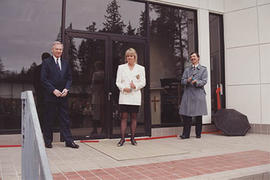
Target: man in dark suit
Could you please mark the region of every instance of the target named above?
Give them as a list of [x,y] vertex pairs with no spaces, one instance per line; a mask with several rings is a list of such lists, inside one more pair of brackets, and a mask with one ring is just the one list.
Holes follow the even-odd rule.
[[53,133],[52,130],[53,121],[58,117],[60,121],[60,132],[63,136],[65,143],[66,147],[79,148],[79,146],[74,143],[71,133],[69,125],[70,121],[68,114],[68,104],[67,97],[72,81],[71,69],[67,61],[60,58],[63,52],[63,44],[57,41],[53,43],[52,50],[52,57],[49,58],[43,61],[41,71],[41,81],[44,88],[44,102],[45,106],[44,125],[43,134],[46,148],[52,148]]

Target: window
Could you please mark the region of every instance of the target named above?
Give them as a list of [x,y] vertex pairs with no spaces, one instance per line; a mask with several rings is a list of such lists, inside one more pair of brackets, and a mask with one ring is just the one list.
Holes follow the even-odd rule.
[[224,59],[224,48],[223,27],[223,19],[222,15],[214,14],[210,13],[209,15],[210,43],[210,54],[211,76],[211,100],[212,114],[216,114],[214,113],[220,108],[225,108],[225,80]]
[[90,0],[77,0],[75,1],[71,0],[67,0],[67,13],[66,27],[68,28],[80,30],[85,30],[93,32],[102,32],[120,34],[130,35],[145,36],[145,27],[144,23],[145,11],[145,3],[134,2],[127,0]]
[[[137,39],[148,39],[149,45],[150,59],[147,59],[147,50],[145,60],[146,64],[150,64],[149,73],[150,71],[150,97],[152,125],[173,126],[181,122],[178,112],[178,108],[181,98],[182,90],[179,82],[185,67],[188,63],[188,54],[192,51],[197,51],[197,27],[196,11],[154,3],[146,3],[127,0],[76,0],[78,1],[66,0],[66,20],[65,29],[81,30],[115,36],[122,35],[127,39],[131,37]],[[61,15],[62,5],[61,1],[14,0],[13,0],[7,1],[0,1],[0,25],[1,29],[0,40],[0,133],[6,131],[18,132],[20,128],[21,108],[20,93],[25,90],[33,90],[37,101],[39,96],[38,86],[37,88],[34,80],[39,80],[38,75],[35,74],[41,63],[41,55],[45,52],[50,52],[52,42],[60,38]],[[146,27],[146,4],[149,4],[149,26],[150,34],[147,38]],[[74,76],[74,80],[79,80],[78,77]],[[38,112],[43,110],[38,107]]]
[[179,79],[180,80],[186,64],[187,64],[189,57],[189,53],[197,49],[196,44],[197,31],[196,28],[196,12],[191,10],[184,9],[156,4],[151,4],[149,10],[150,8],[150,87],[151,109],[152,125],[174,125],[181,121],[178,112],[178,106],[181,100],[182,90]]
[[0,1],[0,25],[1,29],[0,38],[0,132],[19,131],[21,123],[21,92],[25,90],[33,90],[36,94],[35,89],[33,84],[34,80],[34,73],[37,67],[41,62],[41,55],[45,52],[50,52],[50,48],[53,41],[57,39],[60,30],[61,14],[61,1],[48,1],[26,0],[10,0],[8,1]]

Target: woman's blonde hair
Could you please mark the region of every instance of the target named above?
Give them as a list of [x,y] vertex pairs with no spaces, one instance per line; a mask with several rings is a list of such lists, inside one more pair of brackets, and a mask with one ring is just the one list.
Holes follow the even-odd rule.
[[134,48],[130,48],[126,50],[125,55],[125,60],[127,63],[127,57],[126,59],[127,55],[134,55],[135,57],[135,63],[137,63],[137,53],[135,49]]

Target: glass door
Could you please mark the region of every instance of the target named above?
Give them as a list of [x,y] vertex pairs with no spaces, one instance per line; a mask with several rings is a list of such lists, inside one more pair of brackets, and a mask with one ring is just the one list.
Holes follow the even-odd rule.
[[[111,137],[120,137],[120,130],[121,116],[119,112],[118,102],[119,94],[119,90],[115,84],[117,72],[118,65],[126,63],[125,60],[125,51],[129,48],[134,48],[136,51],[138,55],[138,64],[145,66],[146,52],[145,50],[146,48],[144,41],[140,41],[134,42],[114,39],[111,41],[112,49],[112,68],[111,91],[112,99],[111,97],[112,111]],[[136,136],[145,135],[147,134],[147,126],[146,119],[145,114],[146,110],[145,105],[146,107],[145,89],[141,89],[142,95],[142,104],[140,108],[140,110],[137,117],[137,123]],[[128,123],[127,134],[130,135],[130,119],[128,119]]]
[[[105,35],[77,32],[68,32],[65,39],[65,50],[64,55],[69,62],[72,68],[73,83],[70,91],[69,104],[71,123],[71,130],[75,139],[86,139],[107,138],[120,137],[120,124],[121,120],[118,106],[119,90],[115,84],[118,65],[125,63],[125,51],[131,47],[137,51],[138,57],[138,64],[145,66],[146,52],[146,46],[144,40],[133,39],[120,37],[115,37],[111,35]],[[142,91],[142,105],[138,114],[137,121],[137,128],[136,135],[145,135],[150,133],[150,124],[145,122],[145,119],[151,119],[144,116],[147,108],[147,95],[145,99],[145,88]]]

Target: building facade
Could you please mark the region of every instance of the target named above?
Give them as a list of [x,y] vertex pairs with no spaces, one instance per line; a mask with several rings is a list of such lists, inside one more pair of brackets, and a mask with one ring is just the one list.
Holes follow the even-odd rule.
[[[115,85],[115,78],[118,65],[124,63],[124,53],[127,48],[132,47],[136,49],[139,57],[138,62],[146,67],[147,84],[143,91],[143,103],[138,116],[138,136],[150,135],[155,136],[178,134],[182,126],[182,120],[177,113],[182,93],[182,88],[179,82],[184,69],[189,64],[188,57],[189,52],[198,51],[200,55],[200,63],[208,68],[209,80],[205,88],[207,96],[208,115],[203,118],[204,125],[212,125],[211,116],[217,111],[218,107],[235,109],[247,115],[254,132],[269,133],[270,116],[267,112],[270,106],[269,100],[270,80],[268,80],[270,73],[267,69],[270,56],[270,26],[268,22],[270,7],[270,0],[242,0],[236,2],[232,0],[168,0],[158,1],[130,0],[80,0],[76,1],[64,0],[55,2],[39,0],[5,0],[0,2],[0,48],[0,134],[15,134],[20,132],[20,118],[21,112],[20,93],[25,90],[33,90],[39,115],[40,122],[42,127],[42,91],[39,80],[39,72],[42,53],[49,52],[53,41],[58,40],[64,42],[64,51],[63,58],[69,61],[72,67],[73,85],[70,93],[69,103],[72,132],[76,139],[113,138],[120,135],[120,123],[118,107],[118,90]],[[59,132],[58,127],[58,121],[55,120],[55,133]]]

